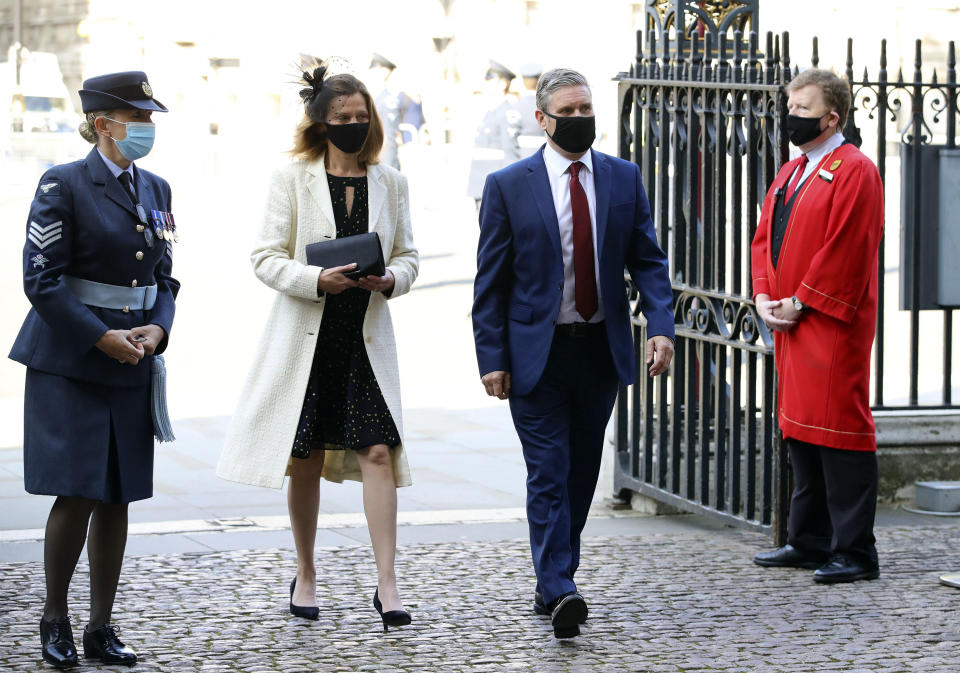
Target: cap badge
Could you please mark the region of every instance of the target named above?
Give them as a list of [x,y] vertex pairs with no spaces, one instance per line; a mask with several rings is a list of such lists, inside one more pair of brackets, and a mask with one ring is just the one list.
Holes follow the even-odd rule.
[[145,95],[152,98],[153,94],[152,87],[145,81],[141,83],[141,87]]

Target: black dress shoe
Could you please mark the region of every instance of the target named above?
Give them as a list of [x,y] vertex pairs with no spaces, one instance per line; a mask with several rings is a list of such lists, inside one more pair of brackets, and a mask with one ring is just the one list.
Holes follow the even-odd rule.
[[543,616],[549,616],[553,613],[546,605],[543,600],[542,594],[538,591],[535,591],[533,605],[533,610],[535,614]]
[[828,562],[817,570],[814,574],[814,581],[825,584],[854,582],[860,580],[871,580],[879,577],[879,569],[877,565],[864,562],[842,553],[838,553],[831,556]]
[[388,626],[405,626],[410,624],[412,620],[410,613],[404,610],[393,610],[385,612],[383,611],[381,602],[378,595],[378,587],[373,597],[373,604],[376,610],[382,619],[384,632],[388,632]]
[[84,628],[83,637],[84,655],[85,659],[99,659],[105,664],[119,664],[131,666],[137,663],[138,658],[134,650],[120,641],[118,637],[119,627],[107,623],[90,631],[89,627]]
[[40,619],[40,631],[42,647],[42,658],[48,663],[55,667],[60,669],[78,666],[78,655],[73,636],[70,622],[68,617],[64,616],[50,620]]
[[581,595],[575,591],[559,597],[552,604],[551,622],[554,629],[554,636],[559,639],[576,637],[580,633],[579,625],[586,621],[588,611],[586,603]]
[[791,567],[817,570],[828,560],[826,555],[802,551],[788,544],[776,550],[761,553],[756,555],[753,560],[755,564],[766,567]]
[[319,616],[319,608],[315,606],[298,606],[293,603],[293,595],[296,583],[296,578],[294,578],[290,585],[290,598],[289,611],[294,616],[309,620],[317,620]]

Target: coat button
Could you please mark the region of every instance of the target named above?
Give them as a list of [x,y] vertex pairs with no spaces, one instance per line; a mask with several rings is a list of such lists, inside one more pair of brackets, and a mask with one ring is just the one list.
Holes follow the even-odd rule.
[[125,313],[129,313],[130,311],[130,307],[128,306],[124,306],[122,310]]
[[135,256],[138,261],[140,261],[143,259],[144,255],[145,254],[141,251],[137,251]]
[[365,340],[366,343],[370,343],[372,342],[372,338],[370,337],[366,337]]
[[144,226],[142,225],[137,225],[136,230],[141,233],[144,231]]
[[131,286],[132,288],[136,288],[138,284],[137,280],[135,278],[133,281],[132,279]]

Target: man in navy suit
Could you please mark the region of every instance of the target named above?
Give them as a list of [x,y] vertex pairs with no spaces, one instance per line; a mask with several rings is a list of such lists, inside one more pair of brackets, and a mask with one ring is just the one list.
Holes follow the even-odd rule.
[[629,272],[641,295],[641,307],[647,322],[646,362],[653,377],[667,370],[673,355],[673,298],[667,258],[658,244],[637,165],[590,150],[596,131],[591,91],[585,78],[574,70],[556,69],[542,74],[537,86],[535,115],[548,140],[540,151],[488,176],[482,198],[473,319],[476,349],[482,381],[489,395],[508,400],[527,464],[527,508],[532,556],[538,582],[534,604],[535,613],[550,615],[556,638],[576,637],[588,609],[572,578],[579,564],[580,535],[586,521],[599,473],[604,435],[620,383],[630,385],[637,371],[623,269]]

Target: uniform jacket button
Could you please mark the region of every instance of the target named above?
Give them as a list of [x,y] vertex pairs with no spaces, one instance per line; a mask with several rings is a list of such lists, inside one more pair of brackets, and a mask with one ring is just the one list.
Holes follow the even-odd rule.
[[135,278],[131,283],[131,287],[136,288],[138,284],[137,280]]
[[135,256],[138,261],[140,261],[143,259],[144,255],[145,254],[141,251],[137,251]]
[[142,225],[137,225],[136,229],[137,231],[142,233],[144,230],[144,226]]
[[125,313],[129,313],[130,311],[130,307],[128,306],[124,306],[122,310]]

